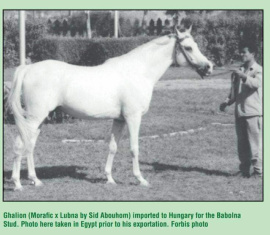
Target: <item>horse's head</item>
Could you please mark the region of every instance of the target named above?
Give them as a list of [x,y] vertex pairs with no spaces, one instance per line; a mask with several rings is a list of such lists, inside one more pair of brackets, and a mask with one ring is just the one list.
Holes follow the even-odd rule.
[[203,77],[211,74],[213,70],[213,66],[211,62],[203,55],[199,49],[197,44],[194,40],[190,33],[193,26],[189,26],[191,27],[183,32],[178,31],[180,30],[175,29],[176,31],[177,42],[176,49],[176,56],[175,58],[177,63],[181,66],[190,66],[196,70],[199,75],[203,78]]

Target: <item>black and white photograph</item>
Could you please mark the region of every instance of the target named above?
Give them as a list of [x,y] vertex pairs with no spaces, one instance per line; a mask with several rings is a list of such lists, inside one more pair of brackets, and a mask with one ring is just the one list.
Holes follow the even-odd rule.
[[3,10],[3,190],[3,201],[84,202],[92,201],[103,202],[111,201],[190,202],[263,202],[263,28],[263,10],[209,10],[205,9],[191,10],[174,9],[154,10],[38,10]]

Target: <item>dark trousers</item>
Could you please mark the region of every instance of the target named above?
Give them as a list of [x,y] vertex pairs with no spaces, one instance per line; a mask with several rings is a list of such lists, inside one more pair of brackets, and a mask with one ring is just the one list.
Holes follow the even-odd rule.
[[246,174],[250,174],[250,169],[252,165],[254,172],[258,173],[262,173],[262,116],[253,116],[251,117],[244,117],[236,118],[236,131],[238,143],[238,154],[240,162],[240,166],[239,167],[242,172]]

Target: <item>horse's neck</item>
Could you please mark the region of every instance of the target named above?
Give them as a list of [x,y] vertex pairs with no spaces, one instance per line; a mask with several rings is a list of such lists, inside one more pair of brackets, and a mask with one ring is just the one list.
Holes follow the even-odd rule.
[[122,56],[113,58],[107,61],[104,65],[115,68],[120,65],[122,72],[126,72],[134,77],[140,78],[145,80],[147,79],[154,86],[161,77],[173,62],[173,52],[175,45],[175,38],[170,38],[166,36],[159,38],[145,44]]
[[141,62],[143,66],[145,75],[146,75],[146,78],[151,80],[154,86],[156,83],[161,77],[173,62],[173,52],[175,43],[175,39],[165,38],[165,43],[160,37],[161,41],[157,41],[157,42],[153,47],[153,48],[150,47],[148,52],[143,58]]

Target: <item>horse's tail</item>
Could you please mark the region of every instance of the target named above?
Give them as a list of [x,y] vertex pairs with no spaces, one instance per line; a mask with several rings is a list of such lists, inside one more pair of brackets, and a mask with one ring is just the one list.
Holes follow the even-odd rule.
[[23,80],[27,70],[27,65],[22,65],[16,69],[12,86],[10,92],[8,100],[8,102],[10,106],[14,116],[15,122],[18,128],[21,139],[17,139],[15,143],[14,148],[15,153],[21,155],[25,152],[27,143],[28,143],[29,139],[30,129],[29,129],[27,121],[25,117],[26,112],[22,107],[21,100],[21,96]]

